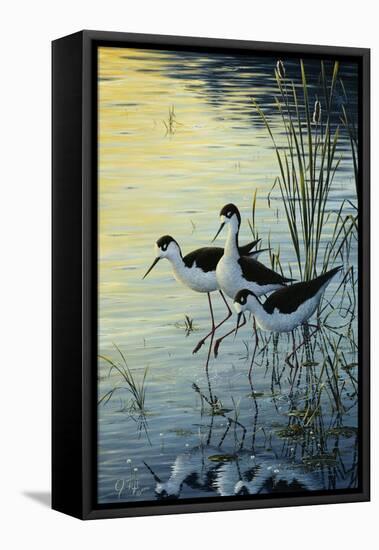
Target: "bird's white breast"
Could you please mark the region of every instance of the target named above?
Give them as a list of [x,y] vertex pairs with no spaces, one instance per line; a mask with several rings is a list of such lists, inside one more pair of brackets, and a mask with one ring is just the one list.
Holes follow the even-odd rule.
[[233,300],[239,290],[247,289],[253,292],[258,296],[274,291],[282,287],[282,285],[277,284],[259,285],[253,282],[247,280],[243,277],[242,270],[238,262],[238,258],[232,257],[228,257],[224,255],[219,262],[216,269],[216,273],[217,281],[220,287]]
[[218,289],[218,285],[215,271],[211,271],[205,272],[201,269],[197,267],[195,262],[192,267],[189,268],[184,265],[180,266],[174,266],[173,271],[175,278],[189,288],[197,292],[212,292]]

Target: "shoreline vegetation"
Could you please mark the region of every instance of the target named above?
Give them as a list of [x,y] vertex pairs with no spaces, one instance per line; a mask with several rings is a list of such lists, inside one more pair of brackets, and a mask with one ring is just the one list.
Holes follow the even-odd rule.
[[[310,103],[310,97],[304,63],[300,59],[301,85],[295,85],[294,81],[287,78],[283,62],[279,60],[275,71],[278,93],[274,99],[283,128],[276,135],[268,118],[256,100],[252,97],[252,102],[267,130],[273,145],[278,166],[279,172],[267,197],[268,206],[271,207],[271,199],[275,189],[279,189],[301,280],[308,281],[331,268],[338,257],[344,260],[343,249],[349,252],[352,239],[357,240],[358,223],[357,204],[349,200],[342,200],[338,210],[331,211],[328,202],[336,173],[345,158],[340,143],[341,126],[348,136],[353,164],[356,189],[358,184],[357,141],[356,126],[349,111],[349,106],[342,80],[338,79],[339,63],[334,63],[331,78],[327,77],[324,61],[320,62],[319,91],[313,91],[314,99],[313,109]],[[333,238],[326,244],[323,255],[320,259],[325,226],[334,219]],[[255,223],[256,191],[253,198],[252,233],[257,238]],[[336,90],[339,85],[347,104],[339,105]],[[281,270],[279,254],[276,254],[274,265]],[[355,213],[351,214],[351,208]]]
[[[294,423],[289,425],[288,436],[302,433],[312,424],[314,431],[322,413],[323,393],[327,395],[325,402],[330,404],[332,414],[336,413],[338,426],[342,424],[342,416],[350,408],[343,403],[352,398],[355,406],[358,395],[358,382],[354,369],[355,363],[349,362],[345,353],[340,351],[342,340],[354,357],[358,349],[356,332],[353,327],[356,316],[358,279],[354,267],[349,265],[351,250],[358,242],[358,217],[357,196],[354,201],[343,199],[335,210],[329,207],[329,200],[336,174],[343,162],[352,161],[356,190],[358,185],[357,142],[356,125],[350,112],[345,88],[339,76],[339,63],[335,62],[328,78],[324,62],[320,62],[319,90],[313,90],[313,104],[308,89],[306,72],[302,59],[299,65],[300,75],[299,84],[287,77],[284,63],[280,59],[274,72],[278,89],[275,101],[282,127],[273,126],[256,100],[252,98],[253,105],[264,124],[273,145],[279,173],[267,197],[269,209],[275,192],[279,192],[296,260],[296,266],[301,280],[308,281],[334,266],[337,260],[344,264],[344,276],[330,299],[323,298],[317,312],[317,321],[320,328],[312,343],[307,325],[296,331],[298,340],[292,334],[292,349],[298,350],[298,341],[304,341],[305,345],[301,354],[295,353],[289,377],[290,395],[305,382],[307,388],[304,407],[299,411],[296,407],[291,415]],[[286,368],[275,368],[278,341],[283,335],[266,335],[259,330],[250,366],[249,378],[253,392],[252,372],[256,358],[262,357],[260,367],[264,365],[264,356],[268,368],[269,344],[273,346],[273,381],[279,381]],[[266,244],[270,250],[271,267],[284,274],[279,248],[274,252],[268,235]],[[260,237],[256,227],[257,190],[253,196],[250,228],[254,238]],[[345,131],[349,139],[351,156],[345,154],[340,140],[341,131]],[[328,241],[324,229],[333,223],[332,238]],[[336,91],[338,86],[345,103],[340,104]],[[289,264],[288,268],[291,278],[296,270]],[[348,379],[340,377],[341,368],[348,375]],[[258,340],[262,343],[258,352]]]

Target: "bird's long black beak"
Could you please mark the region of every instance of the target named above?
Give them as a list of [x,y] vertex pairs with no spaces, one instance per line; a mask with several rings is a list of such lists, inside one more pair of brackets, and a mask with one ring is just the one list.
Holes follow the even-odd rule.
[[158,262],[158,261],[162,258],[159,257],[155,258],[155,259],[152,264],[143,277],[143,279],[146,278],[146,277]]
[[237,321],[236,325],[234,338],[236,337],[239,327],[239,325],[241,317],[244,314],[241,312],[239,313],[238,313],[237,317]]
[[144,464],[149,471],[152,475],[154,479],[157,483],[161,483],[162,482],[161,478],[159,478],[148,464],[144,461],[143,462]]
[[221,223],[221,224],[218,231],[212,241],[213,242],[214,242],[222,230],[225,225],[225,222]]

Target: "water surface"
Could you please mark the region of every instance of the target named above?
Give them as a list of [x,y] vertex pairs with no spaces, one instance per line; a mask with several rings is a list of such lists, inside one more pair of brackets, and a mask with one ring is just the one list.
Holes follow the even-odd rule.
[[[275,346],[272,338],[255,361],[251,380],[248,375],[255,344],[251,321],[236,337],[224,341],[217,359],[212,358],[209,365],[211,388],[220,401],[220,412],[214,415],[193,384],[207,396],[205,369],[207,345],[195,356],[191,352],[202,335],[208,331],[210,322],[206,296],[193,292],[174,281],[168,261],[161,261],[145,281],[142,277],[154,258],[154,243],[161,235],[170,234],[179,242],[184,253],[209,244],[219,226],[218,214],[223,205],[233,201],[242,211],[241,243],[253,240],[247,221],[251,216],[253,193],[257,190],[255,221],[263,245],[279,249],[284,273],[299,276],[279,193],[272,193],[270,208],[266,198],[278,173],[275,155],[267,131],[252,105],[253,96],[266,112],[279,138],[282,126],[273,104],[277,89],[274,74],[276,59],[119,48],[100,48],[99,59],[99,354],[117,360],[116,343],[138,381],[147,367],[145,416],[129,412],[130,394],[118,389],[110,400],[98,407],[98,499],[100,503],[193,497],[354,488],[357,483],[357,406],[354,388],[357,383],[357,349],[338,335],[357,330],[355,317],[347,328],[341,307],[330,315],[330,343],[332,360],[334,341],[344,355],[347,370],[340,368],[334,383],[341,390],[342,412],[334,409],[333,380],[321,394],[319,409],[300,433],[292,426],[300,420],[326,357],[319,340],[312,351],[315,365],[301,366],[296,373],[283,361],[292,348],[292,341],[285,334]],[[352,163],[348,140],[342,135],[340,149],[343,155],[328,204],[330,211],[337,210],[344,199],[356,202]],[[123,382],[115,371],[108,377],[109,365],[102,359],[98,360],[99,398]],[[340,73],[354,113],[357,99],[356,68],[342,64]],[[318,97],[319,61],[306,62],[312,102]],[[213,297],[216,319],[223,319],[225,307],[215,293]],[[296,59],[285,63],[289,75],[298,79],[299,65]],[[325,297],[339,304],[340,296],[333,297],[341,280],[330,286]],[[348,265],[357,268],[357,251],[353,242]],[[333,229],[331,221],[325,228],[322,250],[326,246]],[[187,335],[184,324],[185,314],[193,320],[194,330]],[[170,128],[169,109],[174,109],[174,122]],[[234,316],[221,330],[233,328]],[[269,265],[268,253],[263,254],[260,260]],[[337,112],[333,114],[333,126],[339,123]]]

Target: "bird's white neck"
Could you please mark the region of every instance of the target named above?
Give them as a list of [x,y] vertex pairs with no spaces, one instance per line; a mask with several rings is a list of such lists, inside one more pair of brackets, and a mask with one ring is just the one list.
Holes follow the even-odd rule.
[[238,258],[240,255],[238,247],[239,222],[237,218],[233,217],[230,221],[228,225],[228,233],[225,245],[224,255],[228,257]]
[[183,259],[181,251],[179,247],[176,247],[175,250],[169,252],[171,253],[165,257],[170,263],[174,272],[174,274],[178,274],[179,275],[185,271],[186,267],[184,262]]
[[262,316],[266,313],[264,308],[258,299],[252,296],[249,296],[248,301],[248,308],[247,308],[257,319],[262,318]]
[[255,297],[249,295],[247,309],[251,312],[255,319],[258,327],[264,330],[276,330],[275,324],[275,320],[276,316],[267,312],[259,300]]
[[[260,302],[255,296],[249,295],[246,307],[246,310],[253,314],[257,319],[262,318],[265,314],[266,313],[263,306]],[[239,313],[243,311],[239,303],[235,304],[236,310]]]

